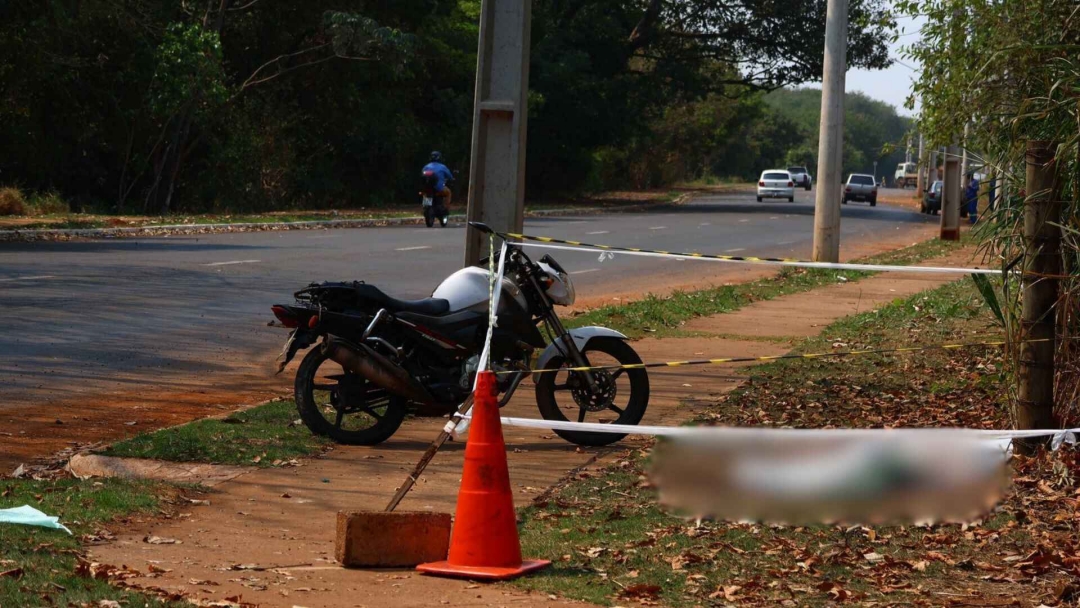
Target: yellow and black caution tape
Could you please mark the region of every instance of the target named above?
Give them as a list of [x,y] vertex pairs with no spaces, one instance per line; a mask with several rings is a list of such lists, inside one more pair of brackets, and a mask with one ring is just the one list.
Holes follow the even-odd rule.
[[[549,368],[530,370],[533,374],[552,373],[563,371],[583,372],[588,371],[611,371],[623,369],[628,370],[667,367],[697,366],[752,362],[763,362],[788,359],[803,359],[836,358],[865,355],[875,355],[918,352],[938,350],[953,350],[978,347],[1004,346],[1010,342],[1002,340],[998,341],[936,345],[917,347],[904,347],[888,349],[874,349],[819,353],[792,354],[752,357],[735,357],[647,363],[593,366]],[[1035,339],[1018,342],[1016,344],[1046,342],[1051,339]],[[499,374],[519,373],[517,370],[495,372]]]
[[546,243],[562,244],[579,247],[585,247],[611,251],[618,251],[634,253],[648,253],[683,257],[724,260],[729,261],[801,263],[806,261],[792,258],[776,258],[745,256],[737,256],[706,254],[694,252],[688,253],[614,246],[588,243],[578,241],[558,239],[549,237],[512,233],[495,232],[502,237]]
[[792,266],[812,268],[874,272],[900,271],[907,272],[964,274],[971,275],[997,275],[1000,271],[988,269],[948,267],[910,266],[882,264],[848,263],[817,262],[792,258],[785,258],[707,254],[696,252],[677,252],[589,243],[552,237],[493,231],[497,235],[507,240],[512,239],[555,245],[562,245],[590,250],[625,253],[631,255],[656,256],[666,256],[680,258]]

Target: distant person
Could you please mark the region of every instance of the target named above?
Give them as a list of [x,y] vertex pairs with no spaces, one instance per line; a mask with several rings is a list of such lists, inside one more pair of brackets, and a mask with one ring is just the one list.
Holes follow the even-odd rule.
[[970,219],[970,223],[974,224],[977,220],[978,211],[977,207],[978,203],[978,196],[980,184],[978,179],[972,174],[965,190],[965,194],[964,198],[966,211]]
[[444,205],[449,208],[452,196],[452,192],[448,187],[448,183],[454,180],[453,174],[443,162],[443,157],[440,151],[433,151],[430,156],[430,162],[422,168],[424,173],[431,171],[439,178],[435,188],[437,194],[445,197]]

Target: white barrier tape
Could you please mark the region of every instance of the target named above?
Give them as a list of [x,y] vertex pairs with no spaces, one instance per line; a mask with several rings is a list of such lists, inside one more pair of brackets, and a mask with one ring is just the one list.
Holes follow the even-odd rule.
[[[474,377],[473,392],[475,392],[480,371],[487,369],[490,356],[490,348],[493,335],[493,330],[496,325],[498,305],[502,290],[501,286],[504,273],[508,247],[507,241],[503,240],[500,252],[498,267],[489,284],[489,324],[482,352],[477,367],[477,373]],[[459,435],[468,430],[471,418],[472,407],[471,405],[457,424],[447,423],[447,431],[453,439],[457,440]],[[489,257],[494,254],[494,235],[492,233],[489,250]],[[489,273],[493,265],[493,260],[489,260]]]
[[874,264],[812,262],[807,261],[781,260],[730,256],[724,257],[644,251],[629,251],[622,249],[613,251],[590,246],[571,246],[524,242],[517,245],[526,247],[586,252],[599,252],[605,260],[613,258],[614,254],[647,257],[727,263],[743,263],[780,266],[875,272],[898,272],[996,275],[1000,275],[1001,271],[989,269],[921,266],[902,266]]
[[1023,430],[993,430],[958,428],[904,428],[884,429],[848,428],[826,429],[706,426],[667,426],[627,425],[563,421],[509,417],[501,417],[502,425],[543,430],[577,431],[674,437],[721,439],[751,437],[765,439],[796,437],[803,439],[872,437],[906,435],[960,436],[989,440],[1016,439],[1053,436],[1052,444],[1055,449],[1064,443],[1076,444],[1080,428]]

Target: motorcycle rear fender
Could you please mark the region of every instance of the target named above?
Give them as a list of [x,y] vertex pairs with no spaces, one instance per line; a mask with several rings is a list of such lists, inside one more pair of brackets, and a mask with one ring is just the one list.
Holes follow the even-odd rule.
[[[571,330],[569,332],[575,344],[580,351],[585,349],[590,341],[596,338],[613,338],[621,340],[628,340],[628,337],[617,331],[608,328],[595,326],[589,326]],[[546,369],[551,360],[556,356],[562,356],[563,354],[556,343],[552,343],[542,352],[537,360],[536,369]]]

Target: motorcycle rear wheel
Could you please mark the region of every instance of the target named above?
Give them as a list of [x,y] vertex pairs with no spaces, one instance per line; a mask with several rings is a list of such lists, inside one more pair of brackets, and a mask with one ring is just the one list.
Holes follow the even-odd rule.
[[328,359],[320,346],[308,352],[298,369],[295,381],[295,401],[300,418],[312,433],[330,438],[336,442],[348,445],[376,445],[390,438],[401,425],[408,412],[406,402],[402,397],[390,394],[358,375],[343,369],[336,363]]
[[[591,412],[595,417],[594,422],[635,425],[643,419],[649,400],[649,379],[645,369],[619,369],[595,372],[603,384],[611,383],[614,387],[606,396],[586,397],[583,373],[563,371],[539,374],[536,380],[536,400],[541,415],[545,420],[568,421],[572,418],[584,423]],[[631,346],[622,340],[611,338],[593,338],[582,352],[589,365],[614,365],[641,364],[641,359]],[[554,432],[567,441],[584,446],[606,446],[622,439],[627,435],[601,432],[555,430]],[[546,364],[548,368],[559,368],[567,366],[567,362],[559,355]],[[594,398],[595,405],[582,408],[581,401]],[[605,419],[602,415],[618,417]]]
[[434,213],[431,206],[425,206],[423,212],[423,216],[427,227],[433,227],[435,219]]

